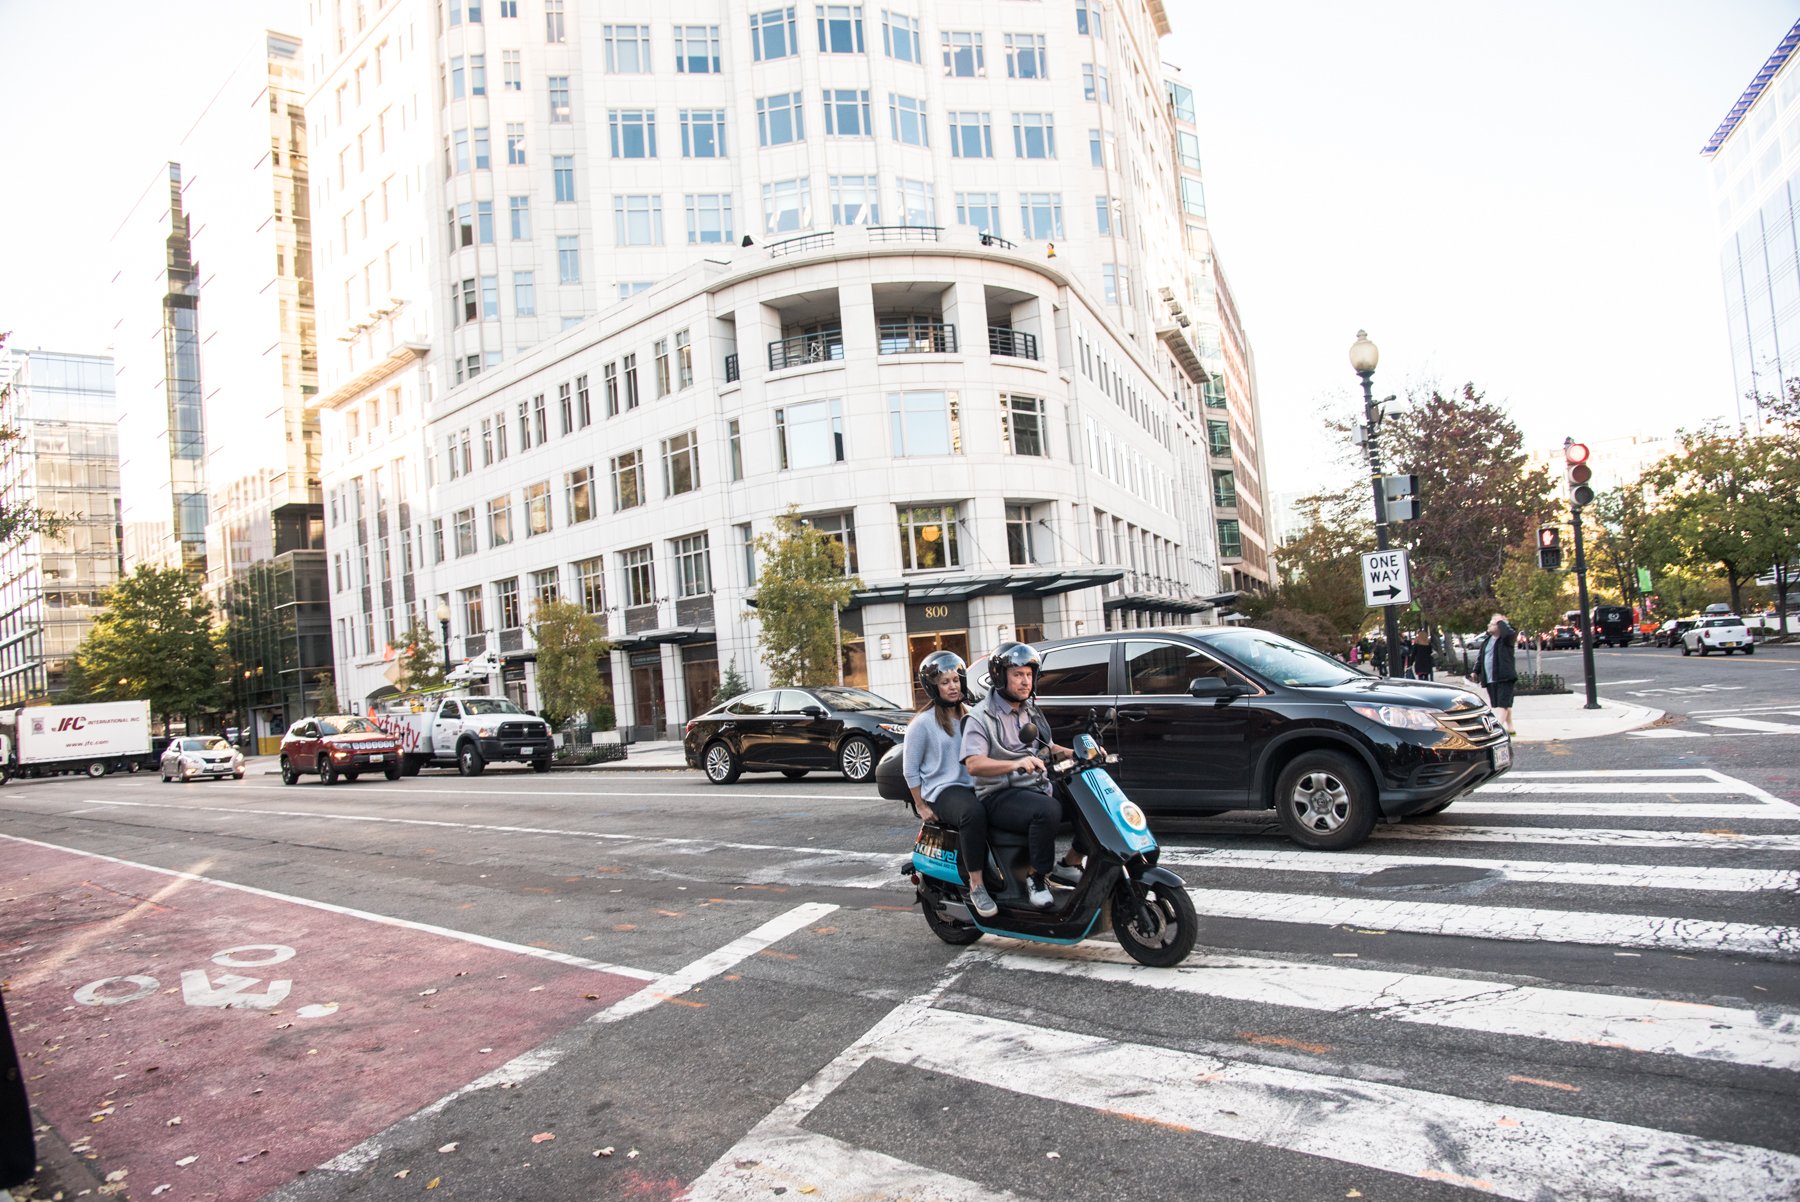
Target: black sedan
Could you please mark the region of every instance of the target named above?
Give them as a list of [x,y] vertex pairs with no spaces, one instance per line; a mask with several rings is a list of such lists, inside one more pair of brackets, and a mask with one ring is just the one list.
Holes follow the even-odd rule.
[[837,770],[854,783],[868,780],[883,752],[901,740],[913,713],[868,690],[844,686],[760,690],[740,695],[687,722],[683,744],[688,766],[702,769],[713,784],[733,784],[743,771],[778,771],[795,780],[815,770]]

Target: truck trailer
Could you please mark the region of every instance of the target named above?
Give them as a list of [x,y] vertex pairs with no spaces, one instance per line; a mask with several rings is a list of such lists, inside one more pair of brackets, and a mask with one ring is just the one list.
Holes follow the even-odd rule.
[[44,776],[80,771],[97,778],[115,771],[137,772],[151,754],[150,706],[147,700],[24,707],[0,713],[0,737],[7,739],[6,772],[8,776]]

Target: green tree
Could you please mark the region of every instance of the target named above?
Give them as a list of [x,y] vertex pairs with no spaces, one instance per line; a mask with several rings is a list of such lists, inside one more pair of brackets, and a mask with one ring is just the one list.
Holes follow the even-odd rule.
[[761,561],[756,600],[761,629],[761,656],[776,686],[834,684],[840,676],[838,616],[862,581],[844,574],[844,551],[841,542],[807,524],[796,508],[776,517],[775,529],[758,537],[754,543]]
[[1368,498],[1351,489],[1304,498],[1298,505],[1306,523],[1298,537],[1276,551],[1279,579],[1270,593],[1240,599],[1239,606],[1256,626],[1278,632],[1330,652],[1342,651],[1365,626],[1369,614],[1361,590],[1359,552],[1372,546]]
[[334,676],[330,671],[318,673],[311,696],[315,708],[313,712],[320,715],[330,715],[346,713],[347,708],[339,698],[336,692]]
[[738,671],[734,659],[729,663],[712,698],[705,704],[708,709],[718,706],[724,702],[749,691],[749,684]]
[[1680,567],[1723,575],[1734,611],[1742,608],[1745,583],[1792,555],[1791,531],[1800,527],[1795,519],[1791,457],[1778,439],[1750,435],[1715,424],[1682,434],[1683,453],[1669,456],[1646,472],[1643,481],[1656,490],[1657,504],[1646,523],[1658,567]]
[[1646,543],[1649,537],[1648,511],[1641,482],[1599,493],[1594,503],[1584,513],[1584,534],[1590,571],[1590,585],[1597,592],[1614,592],[1621,602],[1632,603],[1642,599],[1637,577],[1638,568],[1650,566]]
[[193,577],[178,569],[140,565],[105,593],[104,607],[75,656],[88,696],[95,700],[147,699],[165,726],[174,715],[188,717],[219,711],[228,701],[223,675],[224,654],[211,607]]
[[400,676],[397,686],[403,693],[438,687],[444,683],[444,674],[442,648],[434,636],[429,622],[415,614],[402,635],[397,654],[400,667]]
[[531,630],[536,644],[537,687],[543,714],[555,729],[577,714],[591,712],[611,701],[598,664],[611,647],[595,618],[577,603],[559,600],[539,603],[535,608]]

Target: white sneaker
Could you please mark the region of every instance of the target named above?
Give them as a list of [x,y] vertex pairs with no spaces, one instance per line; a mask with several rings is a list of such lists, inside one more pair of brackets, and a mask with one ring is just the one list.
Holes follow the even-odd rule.
[[1049,872],[1049,880],[1051,884],[1062,885],[1073,887],[1080,884],[1084,868],[1066,864],[1059,864]]
[[1041,909],[1051,908],[1054,904],[1054,899],[1041,875],[1032,874],[1026,878],[1026,892],[1028,901],[1035,907]]

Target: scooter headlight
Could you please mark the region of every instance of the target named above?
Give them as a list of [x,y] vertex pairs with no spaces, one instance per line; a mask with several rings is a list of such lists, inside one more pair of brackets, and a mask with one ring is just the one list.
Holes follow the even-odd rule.
[[1120,817],[1129,828],[1136,831],[1145,831],[1147,827],[1147,819],[1140,807],[1136,803],[1126,800],[1120,805]]

